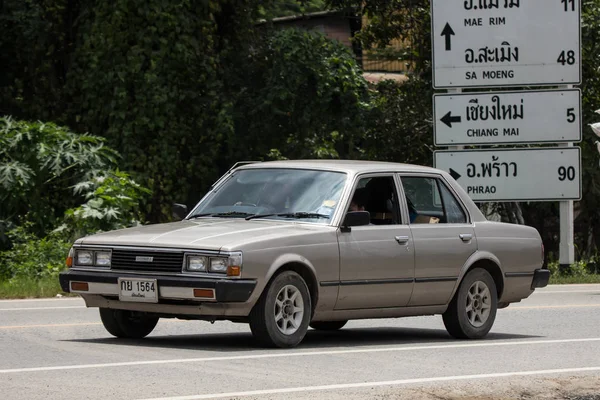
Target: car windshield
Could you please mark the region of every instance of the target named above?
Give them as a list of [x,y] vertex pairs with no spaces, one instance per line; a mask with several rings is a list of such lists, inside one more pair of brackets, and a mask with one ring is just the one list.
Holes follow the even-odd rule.
[[328,224],[338,203],[346,181],[346,173],[325,171],[294,169],[249,169],[234,172],[222,185],[205,197],[199,206],[189,218],[210,217],[293,219],[324,224]]

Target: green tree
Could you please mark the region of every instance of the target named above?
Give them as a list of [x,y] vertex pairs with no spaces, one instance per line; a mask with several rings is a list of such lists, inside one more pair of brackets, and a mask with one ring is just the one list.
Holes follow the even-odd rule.
[[265,0],[259,8],[259,14],[260,18],[267,19],[310,13],[320,11],[324,11],[326,8],[325,0]]
[[374,98],[374,105],[373,110],[369,117],[369,122],[364,141],[362,145],[367,158],[374,160],[409,163],[432,166],[433,157],[432,98],[433,91],[429,81],[417,78],[411,78],[404,83],[399,84],[390,80],[379,83]]
[[172,200],[195,201],[222,169],[221,143],[234,134],[230,108],[231,102],[224,84],[228,75],[236,70],[229,65],[244,62],[243,57],[249,44],[249,31],[257,18],[258,0],[161,1],[119,0],[114,2],[67,0],[7,0],[0,3],[0,61],[3,73],[0,77],[0,115],[15,115],[20,118],[57,121],[74,129],[103,137],[124,156],[121,165],[153,190],[152,202],[146,206],[148,215],[153,222],[165,219]]
[[600,177],[599,158],[594,141],[597,139],[589,127],[590,124],[598,121],[598,115],[593,112],[600,108],[600,0],[585,0],[582,4],[582,64],[583,80],[581,88],[582,96],[584,139],[580,145],[582,149],[582,176],[583,198],[581,204],[581,212],[577,221],[580,227],[578,243],[583,251],[581,255],[586,258],[590,257],[593,252],[597,252],[600,245]]
[[159,0],[114,1],[112,2],[94,2],[89,11],[81,16],[81,34],[74,54],[75,62],[69,73],[69,91],[74,94],[70,114],[79,126],[88,128],[92,133],[105,136],[125,157],[122,167],[137,173],[144,178],[143,183],[151,189],[153,194],[147,211],[150,219],[156,222],[168,214],[168,204],[175,199],[187,199],[195,187],[207,184],[206,177],[214,177],[213,160],[217,157],[219,136],[225,133],[228,125],[219,94],[222,88],[218,72],[218,53],[215,40],[216,28],[213,18],[219,7],[218,2],[194,2],[190,1],[166,2]]
[[32,233],[42,235],[56,226],[66,209],[76,206],[80,198],[74,195],[70,187],[80,182],[88,180],[100,173],[115,166],[118,153],[106,146],[101,138],[89,135],[78,135],[65,128],[49,123],[19,121],[9,118],[0,118],[0,204],[0,223],[4,232],[27,219],[32,225]]
[[0,115],[11,115],[17,119],[51,121],[64,123],[64,109],[70,98],[65,89],[69,67],[71,63],[74,41],[78,33],[77,19],[80,14],[81,2],[77,0],[3,0],[0,5],[0,72]]
[[431,46],[430,33],[431,29],[430,10],[430,0],[326,0],[327,6],[331,8],[342,9],[354,12],[365,22],[354,38],[364,50],[385,49],[395,40],[403,43],[402,48],[390,54],[395,60],[399,57],[404,60],[412,73],[427,81],[431,81]]
[[370,97],[367,84],[350,51],[340,43],[328,39],[320,33],[291,29],[277,31],[266,37],[261,46],[252,53],[248,65],[247,75],[242,76],[238,83],[239,93],[234,106],[236,139],[240,151],[249,150],[245,155],[267,155],[272,148],[289,158],[305,158],[358,157],[356,146],[365,128],[365,118],[370,106]]

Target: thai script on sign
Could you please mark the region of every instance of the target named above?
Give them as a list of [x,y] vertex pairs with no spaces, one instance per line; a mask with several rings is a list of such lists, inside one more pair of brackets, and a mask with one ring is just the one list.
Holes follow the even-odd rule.
[[467,166],[467,177],[493,177],[495,173],[495,177],[505,176],[506,177],[517,177],[517,165],[514,161],[509,163],[503,162],[501,163],[497,162],[499,158],[496,156],[492,156],[492,162],[485,162],[480,164],[480,169],[478,169],[476,165],[470,162]]
[[522,98],[519,104],[502,104],[499,95],[492,96],[492,105],[480,105],[478,99],[473,99],[469,100],[469,104],[466,108],[466,115],[467,121],[476,121],[497,120],[512,120],[523,119],[524,115],[524,101]]
[[[474,10],[481,9],[485,10],[488,9],[496,9],[500,8],[501,0],[465,0],[464,4],[465,10],[469,10],[476,9]],[[507,9],[510,8],[520,8],[520,0],[504,0],[503,4],[503,8]]]
[[465,49],[465,61],[470,64],[475,63],[493,63],[510,62],[512,61],[519,62],[519,48],[517,47],[511,48],[509,42],[503,41],[500,47],[492,48],[488,46],[481,48],[477,51],[470,49]]

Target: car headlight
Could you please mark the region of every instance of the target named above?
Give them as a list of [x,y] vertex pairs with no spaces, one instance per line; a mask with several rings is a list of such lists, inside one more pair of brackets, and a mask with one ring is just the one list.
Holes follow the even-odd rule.
[[93,265],[94,260],[93,251],[85,250],[77,250],[75,253],[76,257],[75,258],[75,265],[89,266]]
[[241,278],[242,260],[242,252],[232,252],[226,254],[223,256],[206,256],[191,254],[186,254],[183,272],[199,272],[223,275],[230,277]]
[[111,258],[112,254],[111,250],[72,249],[71,250],[67,259],[67,266],[73,267],[80,266],[92,266],[110,268],[111,266]]
[[210,263],[209,272],[226,274],[227,272],[228,264],[228,260],[227,258],[215,257],[211,257],[210,259]]
[[96,251],[95,254],[95,261],[96,259],[95,265],[101,267],[110,267],[111,265],[111,252],[109,251]]
[[186,261],[185,269],[190,272],[207,272],[208,257],[204,256],[200,256],[188,255]]

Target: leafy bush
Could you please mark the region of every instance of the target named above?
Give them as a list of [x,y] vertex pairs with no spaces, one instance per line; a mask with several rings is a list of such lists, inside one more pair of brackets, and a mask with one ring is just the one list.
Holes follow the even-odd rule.
[[132,226],[140,223],[144,219],[140,210],[140,203],[144,196],[150,193],[149,189],[144,188],[130,178],[128,174],[120,171],[113,171],[93,177],[88,181],[78,183],[74,188],[75,194],[83,194],[87,201],[79,207],[67,210],[65,214],[65,222],[56,231],[69,233],[72,239],[99,232],[113,230]]
[[0,253],[0,281],[8,279],[40,279],[58,274],[63,268],[68,251],[74,239],[101,231],[117,229],[135,225],[142,219],[139,209],[140,199],[149,192],[134,181],[125,172],[115,171],[97,175],[86,181],[79,183],[72,189],[88,201],[75,208],[66,211],[63,224],[46,236],[38,237],[34,232],[34,224],[26,214],[23,218],[25,222],[6,232],[12,246],[9,250]]
[[553,277],[566,277],[583,278],[587,277],[591,275],[596,275],[600,274],[600,270],[598,267],[598,260],[596,256],[588,260],[581,260],[571,264],[569,268],[563,271],[561,271],[558,261],[554,261],[548,262],[547,267]]
[[118,154],[106,146],[101,138],[88,135],[80,135],[51,123],[16,121],[10,118],[0,118],[0,243],[0,268],[0,279],[24,278],[35,279],[55,275],[62,267],[71,242],[76,238],[104,230],[116,229],[134,225],[141,221],[140,204],[149,191],[132,180],[128,174],[118,170],[113,171]]
[[37,279],[57,275],[65,266],[65,262],[71,243],[63,238],[61,234],[57,233],[52,233],[42,238],[39,238],[31,233],[31,223],[27,223],[10,231],[8,235],[12,243],[12,249],[0,253],[0,281],[8,279],[18,279],[22,278]]
[[114,167],[118,155],[115,151],[105,146],[102,139],[94,136],[77,134],[51,123],[19,121],[6,117],[0,119],[0,204],[0,238],[7,239],[2,232],[15,227],[21,216],[27,215],[28,226],[34,234],[42,237],[50,230],[55,227],[67,209],[78,205],[82,200],[70,192],[69,187],[91,179],[102,171]]

